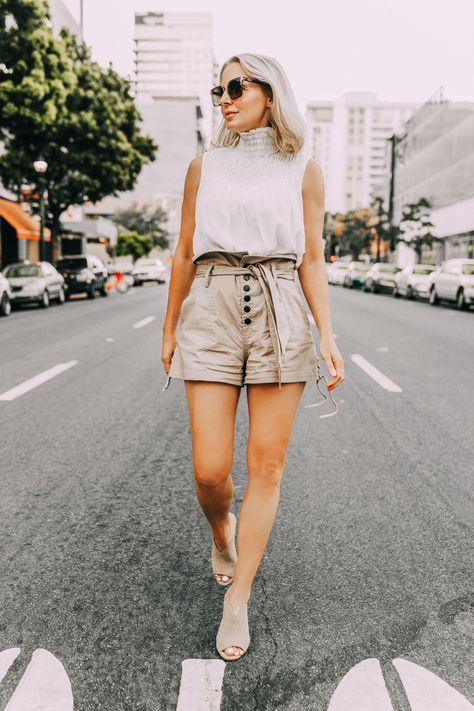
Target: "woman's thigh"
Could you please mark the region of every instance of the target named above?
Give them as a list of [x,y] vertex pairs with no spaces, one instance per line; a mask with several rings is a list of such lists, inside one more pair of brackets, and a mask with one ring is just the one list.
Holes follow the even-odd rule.
[[241,388],[238,386],[220,382],[208,381],[185,380],[185,385],[190,421],[193,458],[195,477],[211,485],[216,484],[226,477],[232,466],[233,458],[235,419]]
[[287,449],[299,403],[305,386],[305,382],[295,382],[291,383],[283,383],[280,391],[277,383],[253,384],[246,385],[249,416],[249,432],[247,452],[247,459],[249,474],[249,478],[253,476],[265,476],[273,480],[273,483],[279,483],[284,467]]

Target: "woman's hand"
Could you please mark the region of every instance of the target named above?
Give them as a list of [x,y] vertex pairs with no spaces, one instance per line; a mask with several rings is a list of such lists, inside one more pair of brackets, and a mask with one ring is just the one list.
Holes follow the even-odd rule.
[[328,390],[332,390],[344,380],[344,365],[343,360],[335,342],[333,335],[329,336],[321,337],[320,342],[320,354],[325,363],[329,373],[333,378],[328,382],[326,386]]
[[162,352],[161,359],[167,375],[171,365],[172,358],[176,347],[176,336],[174,331],[163,331],[162,344]]

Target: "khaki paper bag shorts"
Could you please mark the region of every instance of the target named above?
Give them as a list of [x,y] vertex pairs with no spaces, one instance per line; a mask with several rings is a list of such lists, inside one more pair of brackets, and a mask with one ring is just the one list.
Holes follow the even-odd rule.
[[182,303],[176,331],[176,345],[164,390],[172,379],[216,381],[240,386],[257,383],[283,383],[313,380],[317,381],[321,378],[319,360],[312,335],[303,293],[297,277],[294,255],[263,257],[250,255],[246,252],[229,252],[213,251],[196,258],[197,270],[190,290]]

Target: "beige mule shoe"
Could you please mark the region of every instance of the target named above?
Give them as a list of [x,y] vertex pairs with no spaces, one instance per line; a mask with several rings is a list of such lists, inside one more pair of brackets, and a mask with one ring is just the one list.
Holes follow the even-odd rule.
[[230,539],[225,547],[221,552],[217,547],[212,536],[212,555],[211,559],[212,569],[214,576],[219,575],[226,579],[219,580],[215,577],[216,582],[224,586],[232,582],[232,577],[235,571],[235,565],[237,558],[237,554],[235,542],[235,536],[237,524],[237,519],[234,513],[229,512],[231,533]]
[[[234,612],[227,600],[228,589],[224,597],[223,614],[216,638],[216,648],[220,656],[227,661],[231,661],[241,658],[246,651],[250,642],[250,638],[248,622],[248,603],[245,603],[238,608],[237,612]],[[226,649],[231,652],[237,652],[231,655],[225,652]]]

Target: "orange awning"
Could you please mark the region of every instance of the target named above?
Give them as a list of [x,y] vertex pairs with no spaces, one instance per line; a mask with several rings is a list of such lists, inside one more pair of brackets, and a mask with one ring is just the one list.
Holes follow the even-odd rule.
[[[40,229],[39,222],[32,218],[32,216],[23,209],[20,204],[5,198],[0,198],[0,216],[4,218],[15,230],[18,238],[39,241],[40,235]],[[45,227],[44,232],[44,241],[51,241],[51,234],[49,229]]]

